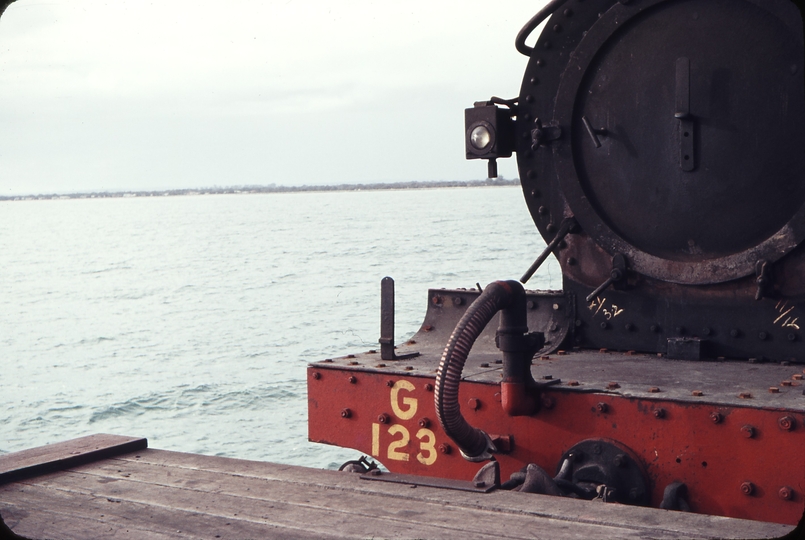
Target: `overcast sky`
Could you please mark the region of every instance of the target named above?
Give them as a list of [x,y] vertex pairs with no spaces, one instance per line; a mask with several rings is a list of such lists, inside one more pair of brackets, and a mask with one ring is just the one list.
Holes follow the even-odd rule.
[[[276,183],[287,185],[473,179],[486,177],[485,162],[464,160],[463,109],[479,99],[516,96],[527,61],[512,45],[517,31],[546,2],[517,0],[495,4],[484,1],[292,0],[271,1],[141,0],[17,0],[0,19],[0,188],[1,195],[57,192],[202,187]],[[500,161],[501,175],[517,177],[514,159]]]

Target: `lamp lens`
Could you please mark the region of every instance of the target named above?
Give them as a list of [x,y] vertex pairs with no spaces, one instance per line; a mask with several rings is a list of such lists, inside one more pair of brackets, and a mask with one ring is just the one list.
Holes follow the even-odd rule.
[[473,129],[470,135],[470,140],[472,145],[478,150],[482,150],[488,147],[490,143],[491,139],[491,135],[488,129],[484,125],[479,125]]

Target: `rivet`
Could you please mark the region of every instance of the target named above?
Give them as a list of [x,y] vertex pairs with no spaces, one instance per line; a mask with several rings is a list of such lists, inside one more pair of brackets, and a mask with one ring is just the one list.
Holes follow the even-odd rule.
[[618,454],[614,457],[613,462],[613,464],[617,467],[619,468],[625,466],[627,462],[627,458],[625,454]]
[[349,354],[345,357],[348,358],[355,358],[355,355],[353,354]]
[[549,410],[554,408],[555,404],[555,399],[551,396],[547,396],[543,395],[541,399],[541,403],[543,408]]
[[395,384],[393,380],[389,380],[386,382],[386,386],[389,387],[393,387],[394,385]]
[[390,416],[385,413],[383,413],[378,416],[378,422],[382,424],[386,424],[390,422],[391,420]]
[[348,408],[343,408],[340,414],[342,418],[350,418],[352,415],[352,411]]
[[525,101],[529,103],[533,103],[534,99],[535,98],[531,95],[527,95],[525,99]]
[[531,196],[535,198],[539,198],[541,195],[541,191],[537,189],[535,189],[531,191]]
[[753,494],[755,489],[753,483],[749,482],[743,482],[740,487],[741,492],[746,495],[749,496]]
[[796,334],[792,332],[787,335],[787,339],[792,342],[796,341],[797,337],[797,335]]
[[502,364],[502,359],[497,359],[493,362],[496,364]]
[[579,382],[575,380],[570,380],[572,381],[568,381],[567,385],[570,386],[579,386],[580,383]]
[[779,388],[777,387],[769,387],[768,391],[770,392],[768,393],[779,393]]
[[749,392],[743,392],[739,393],[739,398],[744,399],[751,399],[752,397],[751,393]]
[[535,85],[539,84],[540,81],[539,80],[537,77],[531,77],[530,79],[530,83],[533,85]]
[[547,215],[549,211],[547,207],[543,206],[540,206],[538,209],[538,213],[541,215]]
[[537,302],[533,300],[529,300],[527,303],[527,308],[531,310],[536,309],[537,305]]
[[696,390],[692,391],[692,396],[699,397],[703,396],[704,394],[704,392],[700,390]]
[[550,233],[556,232],[556,225],[552,223],[549,223],[546,227],[546,231]]
[[537,174],[535,170],[529,170],[527,173],[528,178],[531,179],[535,179],[537,178]]
[[573,266],[577,264],[577,259],[573,257],[569,257],[566,262],[567,262],[568,265]]
[[653,413],[655,417],[656,418],[660,419],[665,418],[666,414],[666,410],[663,408],[659,408],[655,410],[654,409]]
[[489,367],[489,363],[481,363],[480,366],[482,368],[487,368]]
[[381,368],[385,368],[386,366],[386,364],[384,363],[380,363],[376,365],[376,367]]
[[685,328],[681,326],[677,326],[676,329],[675,328],[677,334],[681,335],[685,333],[686,331],[686,329]]
[[719,424],[723,421],[723,417],[722,414],[716,411],[714,411],[710,413],[709,417],[713,424]]
[[803,374],[795,374],[791,376],[793,380],[803,380],[805,377]]
[[423,418],[418,421],[418,425],[423,428],[427,428],[429,427],[431,423],[429,419],[427,418]]
[[605,321],[601,321],[599,327],[604,330],[608,328],[608,323]]
[[429,383],[426,383],[424,386],[425,390],[429,392],[434,390],[433,384]]
[[741,434],[746,438],[754,438],[755,436],[755,429],[753,426],[749,425],[745,425],[741,427]]
[[458,296],[454,297],[453,298],[453,304],[456,306],[460,306],[464,304],[464,300],[462,297]]
[[313,379],[317,380],[321,379],[321,374],[318,372],[313,372],[312,375]]
[[479,399],[473,397],[468,400],[468,404],[471,409],[473,410],[477,410],[481,407],[481,403]]
[[523,114],[523,120],[528,121],[530,121],[531,117],[532,116],[528,113],[524,113],[526,114]]
[[348,382],[351,384],[356,384],[357,380],[355,376],[350,375],[348,378]]
[[759,340],[764,341],[768,338],[768,333],[764,331],[760,331],[758,335]]
[[412,366],[406,366],[403,370],[410,371],[414,370],[414,367]]
[[568,8],[563,11],[563,15],[567,17],[572,17],[574,13],[572,9]]
[[740,330],[736,329],[731,329],[730,332],[730,336],[734,338],[736,338],[740,336]]
[[783,500],[791,500],[793,497],[793,489],[787,486],[783,486],[785,487],[780,488],[778,492],[778,496]]
[[553,27],[554,32],[556,32],[558,33],[562,31],[562,29],[561,25],[557,24]]
[[609,389],[616,389],[620,388],[620,387],[619,383],[615,382],[608,382],[607,387]]
[[541,58],[540,58],[536,60],[536,65],[540,67],[544,67],[545,63],[543,59]]
[[628,331],[633,331],[634,329],[634,325],[630,323],[626,323],[624,327],[625,330]]
[[660,331],[660,327],[658,325],[654,324],[650,326],[650,331],[654,333],[658,333]]
[[652,393],[656,393],[660,392],[660,388],[658,387],[651,387],[650,389],[649,387],[649,392]]
[[704,327],[702,330],[702,334],[705,336],[709,336],[711,333],[711,329],[707,327]]
[[603,402],[599,402],[596,406],[596,410],[600,413],[607,413],[608,411],[608,406],[607,404]]
[[333,360],[329,358],[324,360],[325,363],[332,363],[333,361]]
[[551,42],[546,40],[543,44],[543,46],[545,50],[548,50],[552,47]]
[[786,431],[790,431],[794,429],[795,424],[795,420],[791,417],[788,416],[784,416],[778,419],[778,425],[782,430]]
[[438,448],[440,453],[445,454],[450,454],[452,450],[452,448],[449,444],[443,443],[441,444],[440,444]]

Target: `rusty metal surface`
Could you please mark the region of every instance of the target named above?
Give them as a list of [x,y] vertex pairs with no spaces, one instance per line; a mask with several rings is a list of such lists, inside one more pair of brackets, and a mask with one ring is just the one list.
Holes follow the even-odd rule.
[[[594,437],[615,440],[629,448],[645,465],[651,484],[650,504],[658,507],[667,484],[683,480],[689,487],[689,500],[692,511],[793,524],[801,517],[805,500],[805,461],[801,458],[805,441],[805,408],[759,407],[754,395],[741,406],[711,402],[706,389],[700,398],[684,399],[668,385],[655,393],[648,386],[639,390],[647,397],[638,397],[629,384],[603,392],[582,381],[574,387],[571,380],[543,391],[543,409],[531,417],[507,417],[501,413],[499,385],[489,381],[465,380],[460,389],[460,400],[466,416],[475,425],[494,435],[511,435],[511,452],[497,455],[503,478],[532,462],[549,471],[556,470],[563,453],[582,440]],[[391,472],[467,480],[472,479],[479,465],[465,461],[436,423],[433,401],[433,375],[402,370],[393,372],[328,363],[312,365],[308,370],[309,436],[312,441],[353,448],[379,459]],[[742,485],[749,481],[754,487],[751,495],[743,494]],[[791,493],[789,500],[780,499],[779,491],[789,489]]]

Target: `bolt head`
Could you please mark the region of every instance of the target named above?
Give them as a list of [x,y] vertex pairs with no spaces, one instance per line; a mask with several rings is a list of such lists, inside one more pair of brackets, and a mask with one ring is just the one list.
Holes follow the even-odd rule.
[[754,438],[755,436],[755,429],[753,426],[749,425],[744,425],[741,429],[741,434],[746,438]]
[[391,420],[390,416],[388,414],[384,413],[378,416],[378,422],[382,424],[386,424],[390,422]]
[[723,418],[722,414],[718,412],[715,411],[710,413],[709,417],[713,424],[718,424],[722,422]]
[[665,418],[666,414],[666,412],[664,408],[659,408],[653,411],[654,417],[660,419]]
[[433,391],[434,388],[432,384],[430,383],[426,383],[424,386],[425,390],[431,392],[429,391]]
[[607,404],[603,402],[599,402],[596,406],[596,410],[601,413],[605,413],[608,412],[608,406]]
[[785,431],[789,431],[793,430],[794,426],[794,422],[795,422],[793,418],[789,416],[785,416],[778,419],[778,425],[781,429]]
[[443,443],[439,445],[438,449],[440,453],[447,455],[451,453],[452,452],[452,448],[449,444]]
[[356,384],[357,380],[355,376],[349,376],[348,378],[348,382],[351,384]]
[[431,422],[430,421],[428,418],[423,418],[418,421],[418,425],[423,428],[427,428],[429,427]]
[[736,338],[740,336],[740,331],[737,329],[734,329],[730,330],[730,336],[734,338]]
[[350,409],[348,408],[343,408],[340,414],[342,418],[350,418],[352,415],[352,413]]
[[613,462],[616,467],[622,467],[626,465],[627,459],[625,455],[623,454],[617,454],[614,459]]
[[468,400],[468,404],[471,409],[473,410],[477,410],[481,407],[481,403],[479,399],[473,397]]
[[389,380],[386,382],[386,386],[389,387],[393,387],[394,385],[395,384],[393,380]]
[[555,399],[551,396],[542,396],[541,401],[542,407],[545,409],[549,410],[554,408],[555,404]]
[[604,330],[608,328],[608,323],[604,321],[601,321],[599,327]]
[[752,495],[753,494],[755,490],[755,485],[751,482],[743,482],[740,487],[742,493],[748,496]]
[[321,374],[318,372],[313,372],[312,375],[313,379],[317,380],[321,379]]
[[764,341],[768,338],[768,333],[766,332],[761,331],[758,335],[759,340]]
[[783,500],[791,500],[793,497],[793,489],[787,486],[783,486],[778,492],[778,496]]

